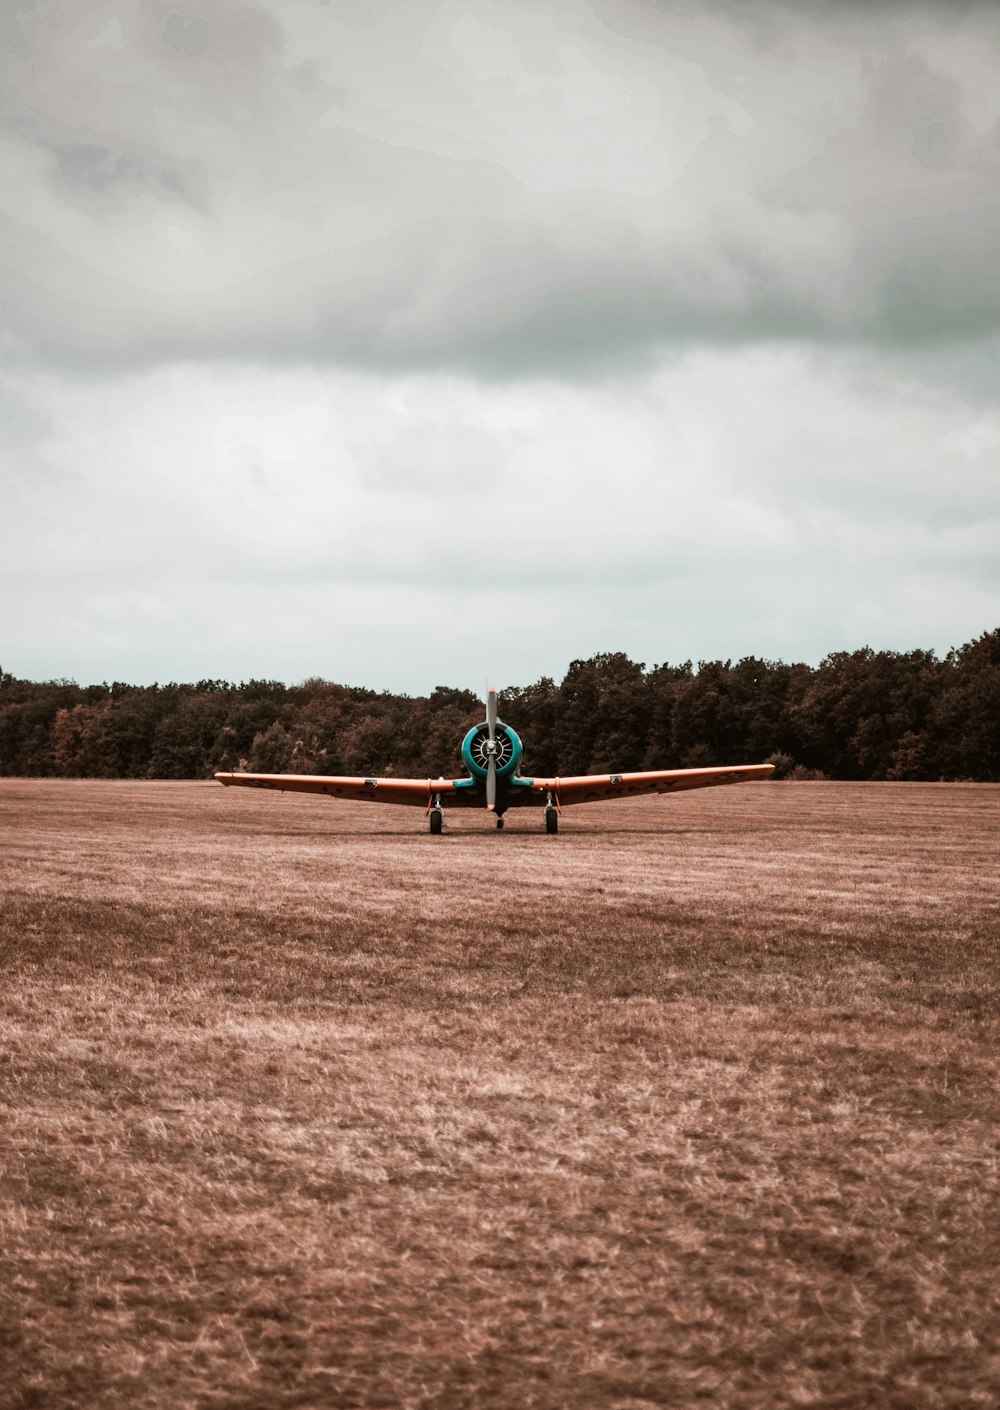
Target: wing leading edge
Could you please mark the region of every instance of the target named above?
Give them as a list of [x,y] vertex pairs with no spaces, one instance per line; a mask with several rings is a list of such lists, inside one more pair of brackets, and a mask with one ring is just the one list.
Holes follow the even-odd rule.
[[667,794],[694,789],[766,779],[774,772],[772,764],[643,772],[602,774],[561,778],[533,778],[529,788],[512,790],[510,806],[544,806],[550,800],[558,806],[654,793]]
[[320,776],[284,774],[217,773],[213,776],[222,785],[319,794],[334,798],[344,798],[388,804],[417,806],[428,808],[437,800],[442,807],[462,806],[474,802],[464,780]]

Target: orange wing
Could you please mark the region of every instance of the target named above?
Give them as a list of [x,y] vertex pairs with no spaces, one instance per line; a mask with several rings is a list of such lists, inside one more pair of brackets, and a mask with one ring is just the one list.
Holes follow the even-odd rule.
[[594,775],[563,778],[533,778],[530,789],[514,790],[511,804],[543,805],[550,794],[558,806],[654,793],[672,793],[686,790],[765,779],[773,773],[774,766],[766,764],[693,769]]
[[295,791],[320,794],[335,798],[347,798],[389,804],[429,807],[436,796],[440,798],[441,805],[446,807],[464,803],[464,789],[456,789],[456,781],[443,779],[370,778],[284,774],[216,773],[214,778],[224,785],[284,791]]

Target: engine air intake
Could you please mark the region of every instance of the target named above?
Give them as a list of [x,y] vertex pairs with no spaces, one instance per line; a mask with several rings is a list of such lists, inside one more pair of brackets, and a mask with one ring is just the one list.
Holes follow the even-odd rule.
[[476,777],[485,777],[488,773],[491,750],[497,776],[504,777],[514,771],[521,757],[523,750],[520,739],[514,730],[497,720],[493,741],[491,745],[488,722],[472,728],[467,734],[462,745],[462,755],[467,768]]

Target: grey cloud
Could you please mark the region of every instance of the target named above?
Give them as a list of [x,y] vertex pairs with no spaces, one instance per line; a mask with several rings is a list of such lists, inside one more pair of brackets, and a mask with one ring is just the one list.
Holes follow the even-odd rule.
[[163,23],[162,36],[167,44],[191,57],[197,57],[204,53],[211,40],[212,34],[212,23],[204,14],[185,15],[176,10],[170,10]]
[[26,373],[10,380],[6,418],[0,591],[19,606],[5,615],[4,664],[8,670],[85,673],[80,654],[108,664],[86,668],[99,674],[184,673],[217,655],[215,671],[274,672],[304,675],[321,668],[329,645],[352,635],[350,679],[386,679],[368,666],[375,651],[398,663],[414,640],[433,643],[434,669],[490,647],[484,668],[504,653],[514,664],[526,633],[555,658],[621,645],[645,659],[753,652],[809,657],[867,639],[869,613],[881,623],[876,644],[948,646],[990,626],[1000,601],[995,550],[1000,500],[994,467],[1000,446],[1000,415],[844,355],[757,348],[702,350],[621,386],[575,387],[561,381],[486,386],[466,378],[410,377],[396,380],[352,374],[195,366],[157,370],[114,381]]
[[987,85],[1000,36],[996,9],[896,4],[868,9],[778,5],[646,6],[427,4],[335,6],[195,0],[182,4],[134,3],[7,12],[6,162],[13,171],[0,217],[7,273],[0,280],[9,330],[27,353],[92,366],[197,357],[294,359],[390,368],[464,367],[497,375],[625,366],[694,342],[802,338],[905,346],[982,336],[1000,328],[1000,149]]

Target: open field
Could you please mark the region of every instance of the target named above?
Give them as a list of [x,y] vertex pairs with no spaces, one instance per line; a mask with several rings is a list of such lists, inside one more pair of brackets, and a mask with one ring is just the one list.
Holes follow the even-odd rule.
[[479,815],[452,815],[443,838],[428,838],[421,812],[178,784],[0,780],[0,1037],[0,1406],[25,1408],[542,1407],[993,1407],[1000,1403],[1000,1145],[997,1134],[1000,786],[770,784],[567,810],[559,838],[541,835],[538,816],[513,816],[500,836]]

